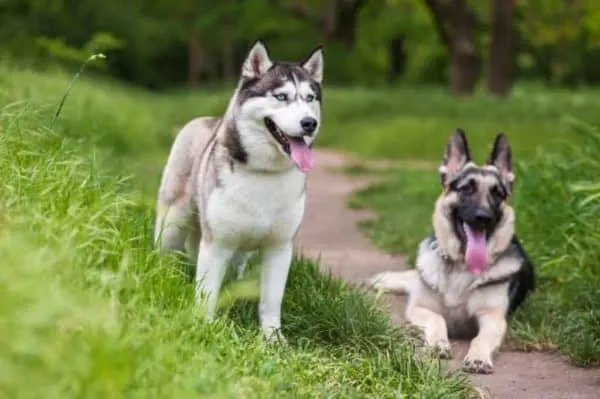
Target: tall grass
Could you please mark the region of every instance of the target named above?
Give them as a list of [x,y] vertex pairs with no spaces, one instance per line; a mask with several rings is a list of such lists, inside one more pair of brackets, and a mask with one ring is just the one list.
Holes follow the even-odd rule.
[[[146,190],[160,177],[149,172],[127,178],[118,173],[122,168],[165,157],[171,129],[179,117],[170,114],[176,100],[159,98],[109,83],[81,79],[74,86],[52,130],[48,129],[55,105],[68,81],[67,76],[3,70],[14,78],[0,81],[5,106],[0,110],[0,249],[3,255],[3,272],[0,276],[0,393],[9,398],[130,397],[396,397],[465,398],[471,389],[460,374],[449,374],[433,359],[415,360],[411,338],[391,326],[387,316],[369,297],[331,277],[320,275],[316,264],[300,258],[295,259],[284,304],[284,331],[292,344],[288,347],[268,346],[261,338],[256,327],[256,280],[252,276],[242,283],[251,288],[242,292],[244,298],[222,308],[221,317],[213,324],[204,323],[193,303],[193,286],[176,256],[158,256],[151,246],[153,199]],[[206,110],[216,103],[209,97],[203,104]],[[234,285],[229,293],[239,296]]]
[[574,129],[581,137],[583,145],[569,146],[559,153],[542,154],[532,161],[520,163],[518,171],[520,177],[519,194],[515,199],[515,205],[518,209],[519,231],[528,249],[537,261],[538,272],[541,278],[538,292],[527,311],[522,312],[514,334],[526,344],[536,346],[541,341],[553,346],[557,346],[576,364],[581,366],[600,365],[600,223],[600,188],[597,183],[600,172],[600,131],[596,126],[573,120]]

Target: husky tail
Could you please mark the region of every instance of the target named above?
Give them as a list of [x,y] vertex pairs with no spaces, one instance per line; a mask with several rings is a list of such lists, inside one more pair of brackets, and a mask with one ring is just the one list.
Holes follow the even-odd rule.
[[191,177],[195,159],[200,156],[210,140],[213,126],[216,124],[217,118],[207,117],[201,117],[193,120],[184,126],[177,135],[171,149],[170,154],[162,175],[158,196],[154,238],[154,243],[162,251],[183,251],[191,235],[196,235],[193,211],[189,181]]
[[409,294],[415,285],[419,277],[416,270],[408,270],[406,271],[393,272],[391,271],[378,273],[367,280],[367,285],[376,290],[381,290],[401,294]]

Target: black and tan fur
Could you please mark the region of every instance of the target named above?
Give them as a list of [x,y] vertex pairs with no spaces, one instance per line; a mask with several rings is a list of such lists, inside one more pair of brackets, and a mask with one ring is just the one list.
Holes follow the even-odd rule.
[[[491,373],[493,369],[492,357],[500,347],[505,337],[508,316],[519,307],[534,288],[534,268],[514,232],[515,212],[507,201],[512,192],[514,176],[511,164],[511,148],[505,134],[497,134],[490,156],[484,166],[473,164],[465,133],[458,128],[449,140],[439,172],[443,191],[435,204],[432,220],[433,234],[420,243],[416,269],[402,272],[386,272],[375,275],[369,281],[369,285],[377,289],[406,293],[409,297],[406,313],[407,320],[423,331],[426,345],[432,347],[443,357],[452,357],[448,337],[474,336],[463,362],[463,370],[476,373]],[[482,274],[474,274],[468,271],[465,262],[465,224],[486,232],[489,264]]]

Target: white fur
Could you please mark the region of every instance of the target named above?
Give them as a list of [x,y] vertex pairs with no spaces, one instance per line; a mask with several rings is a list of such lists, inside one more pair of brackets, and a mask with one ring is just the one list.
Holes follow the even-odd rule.
[[242,67],[242,76],[249,78],[253,78],[260,75],[265,73],[273,64],[268,54],[266,47],[260,42],[256,42],[250,51]]
[[307,70],[313,79],[319,83],[322,83],[323,77],[323,52],[321,48],[318,48],[312,53],[306,61],[302,64],[303,68]]
[[484,283],[516,272],[520,266],[519,262],[511,258],[503,258],[480,276],[476,276],[466,271],[464,265],[459,265],[449,268],[444,264],[438,252],[429,248],[429,242],[425,241],[420,245],[416,270],[380,273],[370,278],[368,284],[373,288],[386,291],[408,294],[409,298],[405,314],[408,321],[423,331],[426,345],[432,347],[443,357],[451,357],[451,348],[448,338],[448,331],[460,331],[471,318],[475,319],[479,326],[478,334],[471,342],[469,350],[463,362],[463,367],[469,372],[488,373],[493,371],[492,356],[499,348],[504,338],[506,327],[505,315],[509,305],[509,299],[507,294],[508,282],[485,287],[479,287]]
[[[300,120],[306,116],[313,116],[320,122],[320,108],[317,101],[307,102],[307,95],[313,92],[301,82],[293,81],[280,88],[295,96],[294,101],[284,104],[271,96],[251,98],[237,106],[238,86],[221,121],[216,118],[206,117],[193,120],[183,128],[176,138],[164,170],[159,193],[157,217],[155,229],[155,242],[162,251],[187,249],[189,255],[197,261],[196,284],[197,303],[205,305],[208,320],[212,320],[215,314],[217,299],[228,264],[234,264],[241,278],[252,253],[259,250],[262,256],[259,313],[262,332],[268,340],[285,340],[281,333],[281,306],[292,257],[292,242],[303,218],[305,202],[305,174],[298,169],[265,127],[264,117],[269,116],[289,135],[300,135]],[[266,72],[272,64],[263,45],[258,42],[250,52],[242,67],[242,74],[247,77],[256,77]],[[247,162],[232,166],[226,144],[231,125],[235,126],[243,149],[247,154]],[[312,73],[322,76],[322,57],[317,56],[311,61]],[[316,137],[318,128],[310,140]]]
[[[213,318],[215,302],[227,265],[237,253],[240,258],[248,257],[250,252],[259,249],[263,249],[260,310],[261,324],[264,333],[268,336],[280,328],[280,308],[292,254],[292,241],[303,216],[305,199],[303,194],[304,174],[295,169],[290,169],[286,172],[274,174],[270,173],[256,173],[246,170],[238,170],[229,174],[225,168],[225,174],[222,178],[222,185],[214,190],[211,194],[205,210],[206,218],[212,237],[212,243],[201,242],[198,262],[197,279],[198,283],[197,290],[198,295],[208,293],[209,317]],[[244,261],[238,265],[238,271],[246,266]]]
[[[261,155],[272,161],[273,157],[281,157],[276,153],[282,153],[282,149],[270,134],[264,134],[265,127],[263,119],[268,116],[273,120],[282,131],[289,136],[296,137],[304,136],[300,121],[306,117],[315,118],[319,123],[312,136],[305,136],[304,140],[309,146],[318,136],[320,125],[320,106],[316,99],[310,102],[306,101],[309,95],[316,96],[308,82],[288,81],[281,87],[274,90],[273,95],[252,98],[244,102],[238,111],[236,121],[239,131],[256,132],[256,134],[246,134],[242,136],[244,147],[251,148],[263,147],[267,151]],[[286,94],[290,101],[281,101],[276,99],[276,94]],[[272,142],[271,148],[264,147],[265,142]],[[260,164],[264,164],[263,160],[259,160]],[[256,151],[249,151],[254,155]]]

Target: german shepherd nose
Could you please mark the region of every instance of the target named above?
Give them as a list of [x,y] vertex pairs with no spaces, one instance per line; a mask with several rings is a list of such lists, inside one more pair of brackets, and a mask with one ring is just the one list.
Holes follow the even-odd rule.
[[308,135],[312,135],[315,131],[317,127],[318,123],[316,119],[311,117],[303,117],[305,118],[301,119],[300,124],[304,132]]
[[492,221],[493,217],[492,213],[488,210],[479,208],[481,209],[476,209],[474,216],[474,220],[477,224],[482,225],[486,225]]

